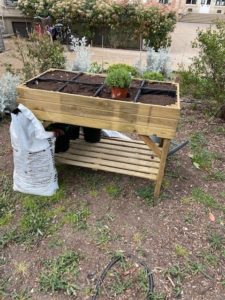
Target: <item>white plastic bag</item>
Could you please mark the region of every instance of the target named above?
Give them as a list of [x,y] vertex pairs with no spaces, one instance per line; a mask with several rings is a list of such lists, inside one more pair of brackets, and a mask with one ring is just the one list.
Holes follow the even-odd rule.
[[58,188],[57,172],[56,172],[54,160],[55,138],[53,132],[47,132],[39,120],[35,117],[31,111],[21,104],[18,107],[21,112],[17,114],[11,114],[12,119],[10,127],[10,133],[13,150],[14,167],[13,180],[13,190],[25,193],[44,196],[52,196]]

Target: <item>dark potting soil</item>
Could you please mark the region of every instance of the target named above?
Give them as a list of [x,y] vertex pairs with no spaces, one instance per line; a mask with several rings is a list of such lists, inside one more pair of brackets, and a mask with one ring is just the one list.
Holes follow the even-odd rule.
[[[107,87],[104,87],[100,94],[99,93],[98,97],[111,99],[112,100],[117,100],[117,99],[112,99],[111,96],[111,88]],[[138,91],[138,89],[136,88],[131,88],[133,87],[129,88],[128,97],[125,99],[119,99],[118,100],[133,101],[134,101],[134,99]]]
[[94,95],[96,91],[99,87],[101,85],[90,85],[78,83],[69,83],[61,92],[65,93],[76,94],[91,96],[95,96]]
[[141,86],[142,80],[132,80],[130,87],[137,88],[139,88]]
[[138,102],[149,104],[152,104],[164,106],[174,104],[176,103],[176,97],[172,97],[168,95],[160,94],[162,95],[148,94],[141,94],[137,101]]
[[176,91],[177,87],[176,89],[176,85],[167,83],[162,83],[164,82],[160,83],[156,82],[157,83],[153,82],[145,82],[144,87],[147,87],[156,89],[160,89]]
[[75,72],[63,71],[54,70],[56,71],[50,71],[43,75],[38,78],[45,79],[55,79],[66,80],[70,80],[75,77],[78,73],[79,72]]
[[100,76],[96,75],[92,75],[82,74],[75,80],[78,82],[84,83],[97,84],[103,84],[105,80],[105,77]]
[[[53,91],[59,91],[64,93],[77,94],[89,96],[94,96],[99,87],[104,83],[105,77],[100,75],[80,74],[76,79],[76,83],[72,83],[60,82],[56,80],[63,80],[68,81],[72,79],[80,73],[76,72],[73,72],[57,70],[53,70],[41,76],[40,75],[40,79],[50,79],[49,81],[33,80],[27,83],[27,86],[34,89],[39,89]],[[138,99],[137,102],[160,105],[164,106],[174,104],[176,103],[176,92],[177,88],[176,85],[168,83],[150,82],[145,82],[141,94]],[[128,96],[126,99],[119,99],[117,100],[134,101],[136,95],[142,83],[142,80],[134,79],[131,83]],[[96,96],[103,98],[114,100],[118,99],[111,99],[111,88],[104,86],[100,93]]]
[[51,81],[40,81],[37,80],[27,83],[27,87],[34,89],[39,89],[43,90],[56,91],[62,87],[63,87],[64,83],[63,82]]

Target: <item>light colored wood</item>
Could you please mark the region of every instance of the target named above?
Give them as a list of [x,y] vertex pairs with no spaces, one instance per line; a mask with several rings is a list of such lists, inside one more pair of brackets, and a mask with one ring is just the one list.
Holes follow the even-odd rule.
[[82,117],[85,117],[93,119],[97,118],[100,120],[109,120],[113,122],[122,122],[140,125],[143,126],[147,126],[150,122],[153,126],[156,125],[161,128],[176,127],[177,123],[177,119],[170,119],[168,116],[167,118],[159,117],[145,116],[137,114],[126,113],[122,113],[119,111],[114,111],[110,114],[108,110],[98,109],[91,107],[86,107],[74,104],[72,105],[63,104],[65,105],[55,103],[54,106],[51,102],[47,101],[41,101],[19,98],[18,101],[28,107],[32,110],[38,110],[65,114]]
[[[97,152],[92,152],[88,150],[84,150],[81,152],[79,152],[83,159],[89,158],[96,159],[100,157],[102,157],[100,158],[106,160],[110,159],[113,163],[116,162],[118,163],[121,168],[120,162],[122,162],[127,161],[125,162],[131,165],[143,166],[148,168],[157,169],[154,171],[155,170],[151,171],[156,174],[158,173],[159,166],[159,162],[158,162],[147,160],[139,159],[141,158],[137,155],[133,158],[126,157],[122,155],[119,156],[119,153],[113,155],[109,153],[111,152],[105,153],[101,151]],[[70,149],[69,153],[72,155],[77,155],[78,149],[70,148]],[[110,154],[110,158],[109,156]]]
[[89,168],[96,170],[96,168],[99,170],[121,174],[127,175],[130,176],[134,176],[143,178],[148,179],[154,181],[156,180],[156,176],[152,174],[141,173],[139,172],[121,169],[117,168],[109,167],[103,166],[105,167],[98,166],[91,164],[87,163],[77,162],[73,160],[68,159],[63,157],[57,157],[57,161],[61,163],[66,164],[82,167]]
[[154,195],[156,198],[159,197],[160,193],[161,186],[164,174],[165,167],[166,163],[167,155],[169,150],[170,144],[171,141],[168,139],[164,139],[163,142],[162,153],[160,163],[159,171],[157,177],[154,193]]
[[26,99],[46,102],[50,102],[55,104],[68,105],[75,105],[87,107],[93,107],[97,110],[101,109],[111,111],[118,111],[122,113],[135,114],[143,115],[147,116],[173,119],[177,119],[180,114],[178,107],[177,108],[173,108],[165,106],[147,104],[116,100],[100,98],[98,97],[87,96],[72,94],[68,94],[60,92],[48,91],[29,88],[23,85],[19,85],[17,88],[19,99]]
[[176,132],[175,128],[160,128],[156,125],[154,126],[149,124],[149,126],[142,126],[134,124],[128,123],[113,122],[106,120],[93,119],[82,117],[70,115],[66,115],[61,113],[46,112],[37,110],[33,110],[34,115],[39,119],[52,122],[56,122],[77,125],[82,126],[86,126],[94,128],[101,128],[125,132],[135,133],[143,135],[148,135],[155,134],[160,137],[166,137],[171,139],[175,137]]
[[156,145],[157,144],[153,142],[149,136],[147,136],[139,135],[152,151],[153,150],[154,153],[160,158],[161,158],[162,150]]
[[[134,156],[131,158],[127,158],[127,156],[123,156],[120,149],[117,150],[117,155],[113,155],[109,152],[102,153],[101,151],[97,152],[90,150],[90,145],[92,144],[87,143],[83,140],[76,140],[71,143],[71,147],[68,151],[64,153],[60,153],[56,154],[56,161],[71,164],[82,167],[88,167],[97,170],[101,170],[113,172],[146,178],[153,180],[156,180],[159,168],[160,162],[152,161],[150,157],[145,154],[145,161],[137,155],[133,154]],[[98,142],[96,148],[100,149],[105,146],[103,142]],[[129,143],[128,146],[124,148],[124,153],[129,150]],[[113,143],[113,139],[110,143],[115,152]],[[80,145],[84,147],[80,149],[78,146]]]
[[[158,169],[154,166],[153,169],[151,164],[150,162],[150,166],[142,166],[137,164],[138,160],[135,161],[135,164],[131,163],[127,163],[127,160],[124,159],[119,161],[117,160],[117,156],[110,156],[106,154],[104,155],[99,154],[95,157],[86,156],[85,158],[81,152],[80,155],[76,153],[72,153],[69,151],[65,152],[67,153],[58,153],[56,157],[66,158],[71,160],[75,160],[78,162],[93,164],[95,169],[98,169],[101,164],[102,168],[102,170],[106,167],[110,167],[127,170],[136,171],[140,173],[142,173],[149,174],[149,173],[157,175],[158,173]],[[116,157],[116,160],[112,159]]]
[[[128,141],[117,139],[102,139],[100,143],[92,144],[87,143],[82,140],[77,140],[71,143],[69,151],[65,153],[60,153],[56,155],[57,161],[78,166],[101,170],[145,178],[156,181],[154,196],[159,197],[170,142],[175,136],[180,113],[180,104],[179,85],[172,82],[166,82],[174,85],[177,89],[176,93],[177,97],[175,104],[164,106],[115,100],[50,91],[41,90],[29,88],[24,84],[20,85],[17,89],[19,96],[17,101],[32,110],[38,119],[49,122],[56,122],[96,128],[102,128],[124,132],[137,133],[143,141]],[[163,143],[162,148],[155,144],[149,137],[152,133],[163,139]],[[57,69],[51,69],[41,74],[43,75]]]
[[[158,157],[154,155],[154,153],[149,151],[146,153],[140,153],[143,151],[133,148],[131,148],[135,151],[130,151],[131,149],[128,145],[125,150],[121,151],[120,149],[114,147],[108,148],[104,147],[106,146],[99,148],[97,144],[95,147],[91,147],[91,144],[88,148],[88,150],[86,150],[86,147],[85,147],[80,144],[76,144],[76,149],[80,149],[79,150],[84,152],[86,151],[90,151],[100,153],[107,153],[111,155],[119,155],[128,158],[137,158],[142,161],[149,160],[152,162],[156,162],[158,164],[160,160],[159,159]],[[71,148],[71,151],[73,151],[74,145],[73,147],[73,143],[70,148]]]

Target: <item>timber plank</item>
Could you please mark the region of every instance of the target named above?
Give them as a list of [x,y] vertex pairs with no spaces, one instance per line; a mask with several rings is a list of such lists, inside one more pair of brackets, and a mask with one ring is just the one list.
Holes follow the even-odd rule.
[[101,128],[108,129],[125,132],[135,133],[143,135],[157,134],[160,137],[165,137],[171,139],[175,137],[176,132],[176,128],[160,128],[151,124],[147,126],[142,126],[135,124],[126,123],[118,122],[114,122],[106,120],[93,119],[89,118],[70,115],[66,115],[61,113],[46,112],[37,110],[33,110],[34,115],[39,119],[45,121],[57,122],[75,125],[86,126],[96,128]]
[[114,111],[111,113],[107,110],[103,110],[101,109],[97,110],[91,107],[84,107],[77,105],[71,105],[53,104],[48,101],[40,101],[24,99],[19,98],[19,102],[23,104],[28,107],[32,110],[37,110],[67,114],[82,117],[82,116],[94,119],[96,118],[104,120],[110,120],[113,122],[122,122],[141,125],[146,126],[150,123],[159,127],[166,128],[173,128],[177,126],[177,119],[173,119],[162,117],[157,117],[138,115],[139,114],[122,113],[119,111]]

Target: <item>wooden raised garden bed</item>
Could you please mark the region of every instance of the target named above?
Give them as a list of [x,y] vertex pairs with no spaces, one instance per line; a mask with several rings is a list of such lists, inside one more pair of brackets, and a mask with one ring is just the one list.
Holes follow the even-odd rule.
[[[44,121],[64,123],[89,127],[114,130],[129,133],[136,133],[141,139],[129,141],[103,138],[99,143],[90,144],[80,139],[74,141],[68,151],[55,155],[58,161],[78,166],[85,167],[141,177],[156,181],[154,196],[159,196],[167,155],[171,141],[175,136],[180,113],[179,88],[176,83],[146,81],[134,79],[131,84],[128,97],[125,101],[111,99],[110,90],[104,84],[105,76],[78,73],[51,69],[18,87],[18,101],[33,111],[37,118]],[[156,135],[162,139],[162,144],[158,145],[153,142],[149,135]]]

